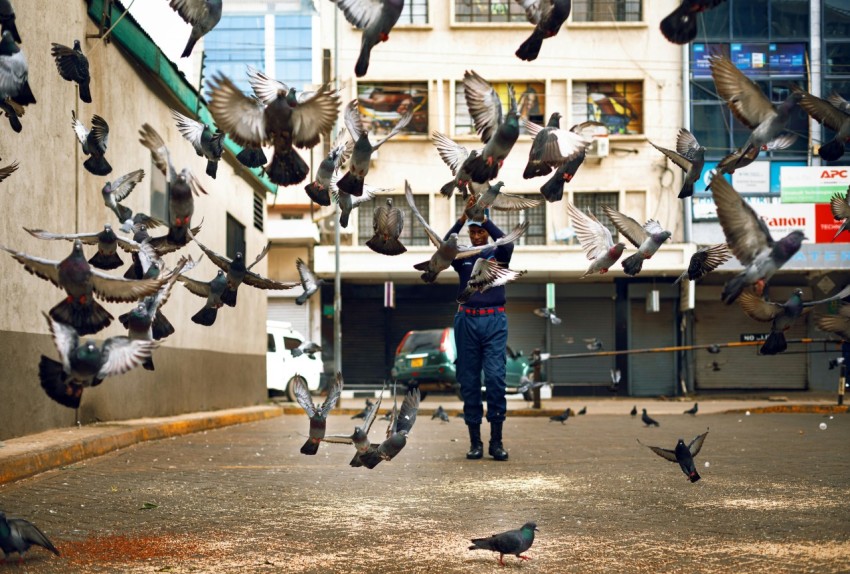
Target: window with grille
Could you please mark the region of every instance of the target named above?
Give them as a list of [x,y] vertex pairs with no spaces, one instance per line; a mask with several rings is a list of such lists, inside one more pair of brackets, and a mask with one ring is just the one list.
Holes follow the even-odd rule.
[[[527,131],[524,126],[522,119],[541,125],[545,125],[545,85],[540,82],[509,82],[513,86],[516,94],[520,119],[520,134],[526,135]],[[473,120],[466,102],[462,81],[456,82],[455,134],[459,136],[468,135],[477,135]],[[491,82],[502,103],[503,114],[507,114],[509,107],[508,82]]]
[[226,256],[232,260],[235,258],[237,252],[241,252],[244,256],[246,251],[245,232],[245,226],[241,224],[238,220],[228,213],[226,217]]
[[572,5],[572,16],[574,22],[640,22],[642,18],[641,0],[575,0]]
[[574,122],[597,121],[605,124],[611,135],[643,134],[642,116],[643,106],[643,81],[606,81],[604,82],[573,82],[572,111]]
[[247,64],[259,70],[265,70],[265,20],[262,14],[256,15],[224,15],[214,29],[204,37],[205,69],[204,77],[210,78],[217,72],[223,73],[245,92],[252,92],[245,72]]
[[[546,245],[546,201],[534,208],[519,211],[505,211],[490,209],[490,218],[497,227],[505,233],[509,232],[522,222],[528,221],[529,225],[528,230],[517,240],[516,245]],[[458,218],[464,209],[467,202],[458,192],[455,196],[455,207]],[[543,199],[539,192],[530,194],[511,194],[536,200]]]
[[525,12],[520,3],[509,0],[455,0],[455,21],[480,23],[485,22],[518,22],[523,23],[527,22]]
[[[823,46],[822,50],[823,58],[823,84],[822,97],[826,97],[832,94],[837,94],[850,101],[850,8],[845,0],[824,0],[822,21],[823,25]],[[835,132],[823,125],[822,142],[830,142],[835,136]],[[823,162],[829,165],[846,165],[847,161],[846,151],[844,156],[833,162]]]
[[400,17],[398,21],[397,25],[428,25],[428,4],[427,0],[406,0]]
[[411,121],[402,133],[427,135],[428,131],[428,87],[426,82],[394,82],[390,83],[358,83],[358,99],[361,116],[363,120],[364,128],[379,139],[389,133],[403,115],[412,110],[413,116]]
[[618,204],[619,196],[618,192],[577,192],[573,194],[573,204],[580,210],[585,213],[591,213],[610,231],[615,242],[619,241],[617,229],[602,209],[603,206],[608,206],[616,210],[619,210]]
[[[374,233],[373,224],[374,209],[381,205],[385,205],[387,197],[393,199],[393,206],[401,209],[404,214],[404,223],[403,230],[399,238],[402,244],[407,247],[429,245],[430,242],[424,228],[417,218],[413,215],[407,203],[405,196],[401,194],[380,194],[373,201],[363,204],[358,209],[358,245],[365,245]],[[420,213],[427,222],[429,218],[429,196],[422,194],[414,194],[414,203]],[[438,228],[437,233],[442,232]]]

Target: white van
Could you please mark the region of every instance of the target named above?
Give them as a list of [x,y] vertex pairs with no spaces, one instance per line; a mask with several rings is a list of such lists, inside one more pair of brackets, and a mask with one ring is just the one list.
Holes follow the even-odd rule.
[[305,341],[305,336],[291,328],[291,323],[287,322],[269,320],[267,324],[267,387],[270,396],[285,394],[291,401],[295,401],[292,383],[299,377],[303,379],[311,393],[317,393],[320,389],[323,367],[321,353],[315,353],[311,355],[304,353],[297,357],[293,357],[291,352]]

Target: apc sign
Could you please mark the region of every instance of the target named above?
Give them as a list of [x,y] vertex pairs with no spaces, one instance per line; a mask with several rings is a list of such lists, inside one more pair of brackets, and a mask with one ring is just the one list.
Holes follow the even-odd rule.
[[784,166],[780,170],[780,186],[782,203],[828,203],[832,195],[839,192],[843,194],[850,185],[850,167],[840,166],[800,167]]

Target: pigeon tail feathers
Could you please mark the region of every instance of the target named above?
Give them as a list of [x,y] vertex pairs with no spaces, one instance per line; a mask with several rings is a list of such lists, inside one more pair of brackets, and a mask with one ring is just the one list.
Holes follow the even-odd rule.
[[152,357],[148,357],[142,364],[143,368],[150,371],[155,371],[154,363],[153,362]]
[[110,270],[115,269],[123,265],[123,261],[117,253],[108,254],[104,254],[98,251],[88,260],[88,263],[97,268],[105,270]]
[[691,483],[695,483],[701,479],[700,475],[699,475],[695,470],[688,474],[688,477]]
[[834,139],[827,144],[823,144],[820,148],[819,154],[821,158],[827,161],[837,161],[844,153],[845,149],[844,142],[839,139]]
[[440,188],[440,194],[449,199],[453,196],[454,190],[456,186],[455,181],[456,180],[452,180],[447,183]]
[[787,344],[785,336],[783,332],[779,331],[780,332],[771,332],[760,349],[760,354],[765,355],[774,355],[783,352],[787,349]]
[[261,148],[244,148],[236,155],[236,159],[244,166],[252,168],[258,168],[264,166],[268,160]]
[[92,103],[92,99],[89,85],[86,81],[86,83],[78,84],[79,90],[79,96],[81,100],[86,103]]
[[29,84],[28,81],[24,81],[23,85],[20,88],[20,92],[14,97],[10,99],[19,105],[23,106],[37,103]]
[[685,183],[679,193],[677,198],[682,198],[691,197],[694,192],[694,187],[693,183]]
[[168,319],[158,310],[157,311],[151,325],[152,334],[153,340],[160,340],[174,333],[175,329]]
[[107,162],[105,158],[101,156],[99,157],[91,156],[83,164],[86,169],[91,173],[95,175],[104,176],[112,172],[112,166]]
[[208,160],[206,170],[206,174],[215,180],[216,178],[218,163],[217,161]]
[[624,259],[621,263],[625,273],[630,276],[635,276],[641,271],[644,258],[641,254],[636,253]]
[[199,38],[195,37],[193,33],[189,39],[181,55],[181,58],[189,57],[191,54],[196,43]]
[[358,197],[362,196],[363,193],[364,179],[353,176],[350,172],[348,172],[336,183],[339,190],[353,196]]
[[75,409],[79,407],[83,388],[78,385],[73,385],[66,383],[62,364],[59,362],[42,355],[39,365],[39,377],[42,388],[51,399],[64,406]]
[[311,182],[305,186],[305,191],[312,201],[322,206],[330,206],[331,204],[330,194],[326,188],[317,182]]
[[225,304],[231,307],[235,307],[237,299],[237,289],[231,289],[227,287],[221,296],[221,301]]
[[133,217],[133,213],[131,209],[124,206],[120,204],[116,203],[115,208],[115,212],[121,223],[125,222]]
[[390,256],[398,255],[407,251],[406,248],[397,238],[390,237],[384,240],[379,234],[376,234],[365,244],[375,252]]
[[515,53],[518,58],[524,61],[532,61],[537,58],[545,36],[541,30],[535,28],[531,35],[522,43]]
[[82,305],[64,300],[49,310],[49,315],[58,322],[73,326],[80,336],[95,334],[108,326],[114,317],[96,301],[91,301],[91,305]]
[[371,46],[367,41],[364,34],[363,42],[361,48],[361,49],[355,68],[355,73],[358,78],[365,76],[368,70],[370,59]]
[[271,163],[266,170],[267,175],[272,182],[279,185],[286,186],[296,184],[302,182],[307,176],[309,172],[309,168],[305,162],[298,153],[291,149],[289,151],[281,153],[275,153]]
[[194,315],[190,319],[197,324],[208,326],[213,325],[217,317],[217,308],[213,307],[204,307]]
[[561,200],[563,196],[564,186],[564,178],[557,172],[540,188],[540,192],[548,202],[556,202]]
[[315,455],[318,450],[320,441],[311,439],[308,439],[301,448],[300,451],[302,454],[309,455]]

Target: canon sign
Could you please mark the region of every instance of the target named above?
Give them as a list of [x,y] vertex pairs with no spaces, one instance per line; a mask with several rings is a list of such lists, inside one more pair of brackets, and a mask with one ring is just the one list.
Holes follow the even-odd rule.
[[769,228],[805,228],[807,225],[807,216],[789,217],[777,217],[761,216]]

